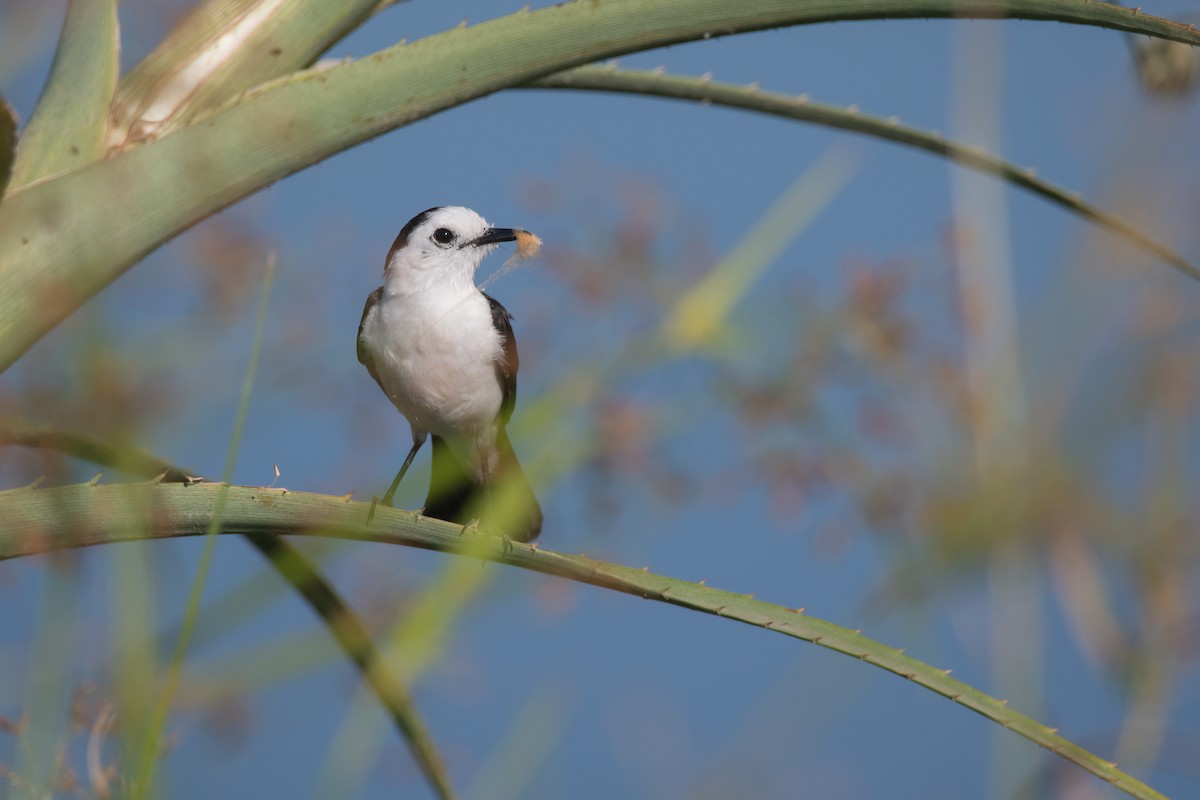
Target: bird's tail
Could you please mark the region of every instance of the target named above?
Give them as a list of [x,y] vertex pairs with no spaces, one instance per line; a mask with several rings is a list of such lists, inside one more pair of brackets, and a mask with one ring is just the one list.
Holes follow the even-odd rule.
[[439,436],[432,436],[431,482],[423,513],[427,516],[465,524],[476,518],[486,527],[493,527],[516,541],[531,541],[539,535],[543,520],[542,511],[527,477],[521,467],[505,430],[501,428],[496,441],[497,463],[495,473],[483,484],[473,478],[468,470],[446,441]]

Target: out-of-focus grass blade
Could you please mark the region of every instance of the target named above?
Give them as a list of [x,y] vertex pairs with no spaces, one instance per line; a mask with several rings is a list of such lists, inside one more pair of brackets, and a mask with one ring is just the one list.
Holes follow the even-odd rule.
[[[463,560],[456,560],[447,564],[438,578],[425,588],[417,602],[398,615],[387,634],[381,640],[386,659],[404,683],[411,686],[441,655],[454,624],[467,604],[480,595],[490,583],[493,573],[480,570],[478,564]],[[367,694],[359,690],[339,727],[323,767],[314,783],[313,799],[318,800],[359,796],[362,782],[378,758],[383,742],[383,729],[378,715],[373,713]]]
[[16,115],[12,108],[0,97],[0,201],[5,191],[11,174],[16,138]]
[[78,578],[72,558],[62,563],[44,562],[37,632],[29,665],[27,700],[28,725],[20,737],[20,756],[16,772],[31,797],[50,797],[58,783],[61,755],[67,747],[71,697],[71,658],[77,633],[76,617],[79,600]]
[[152,550],[145,547],[115,548],[112,556],[110,582],[111,672],[111,690],[114,694],[116,714],[121,723],[115,728],[120,744],[119,764],[133,765],[150,729],[155,697],[150,688],[156,686],[159,668],[154,646],[156,625],[154,568]]
[[113,144],[118,146],[163,134],[187,122],[195,114],[218,105],[256,85],[312,64],[323,52],[366,20],[376,10],[380,0],[211,0],[194,8],[153,51],[120,81],[114,106]]
[[676,348],[689,349],[699,346],[720,329],[729,313],[754,282],[845,183],[852,168],[844,152],[830,151],[823,156],[795,182],[724,260],[716,265],[703,280],[680,299],[665,322],[663,332],[668,345]]
[[[153,782],[160,750],[160,740],[182,676],[184,660],[207,579],[215,553],[216,542],[221,529],[224,507],[223,502],[211,520],[205,539],[204,547],[189,596],[177,644],[169,662],[164,684],[158,696],[146,735],[137,758],[131,789],[131,798],[143,798],[153,796]],[[241,443],[251,395],[263,344],[270,291],[274,279],[275,258],[272,252],[267,263],[256,321],[251,355],[244,380],[222,475],[223,484],[231,481]]]
[[[193,653],[218,642],[258,618],[261,614],[283,602],[298,589],[270,578],[271,573],[279,570],[278,565],[264,565],[204,605],[195,624],[190,648]],[[325,542],[305,543],[303,553],[313,570],[325,573],[329,568],[337,543]],[[169,648],[178,635],[178,629],[166,629],[158,638],[160,648]]]
[[529,787],[540,768],[547,760],[565,727],[570,699],[563,687],[552,688],[548,691],[540,686],[528,690],[526,703],[520,710],[506,734],[478,773],[465,796],[470,800],[508,800],[529,796]]
[[15,189],[47,176],[84,166],[103,157],[109,126],[109,114],[118,74],[119,35],[115,0],[71,0],[50,74],[36,109],[18,142],[10,183]]

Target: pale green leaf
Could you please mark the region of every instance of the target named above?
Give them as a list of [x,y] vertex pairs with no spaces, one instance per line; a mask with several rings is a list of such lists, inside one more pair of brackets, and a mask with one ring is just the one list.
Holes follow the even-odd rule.
[[84,166],[103,157],[109,128],[109,113],[118,74],[119,35],[115,0],[71,0],[50,74],[38,104],[18,142],[10,186],[14,190],[45,177]]

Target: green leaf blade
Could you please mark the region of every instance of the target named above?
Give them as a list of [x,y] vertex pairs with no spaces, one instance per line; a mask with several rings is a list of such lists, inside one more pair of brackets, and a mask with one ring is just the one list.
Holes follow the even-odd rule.
[[115,0],[70,0],[58,48],[43,93],[27,127],[18,141],[10,183],[14,190],[51,175],[77,169],[103,157],[107,143],[111,105],[118,76],[119,32]]

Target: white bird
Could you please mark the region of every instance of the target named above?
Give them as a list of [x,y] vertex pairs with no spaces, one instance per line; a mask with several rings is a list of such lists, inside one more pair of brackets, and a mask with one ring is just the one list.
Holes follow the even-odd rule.
[[481,216],[466,207],[429,208],[403,226],[385,260],[383,285],[368,296],[356,338],[358,359],[410,423],[413,445],[382,502],[390,507],[396,489],[428,435],[432,436],[431,482],[423,514],[465,524],[475,520],[518,541],[530,541],[541,532],[542,513],[531,486],[519,464],[505,429],[515,405],[518,356],[510,315],[500,303],[477,288],[473,277],[484,256],[503,242],[518,241],[519,247],[538,240],[525,230],[491,227]]

